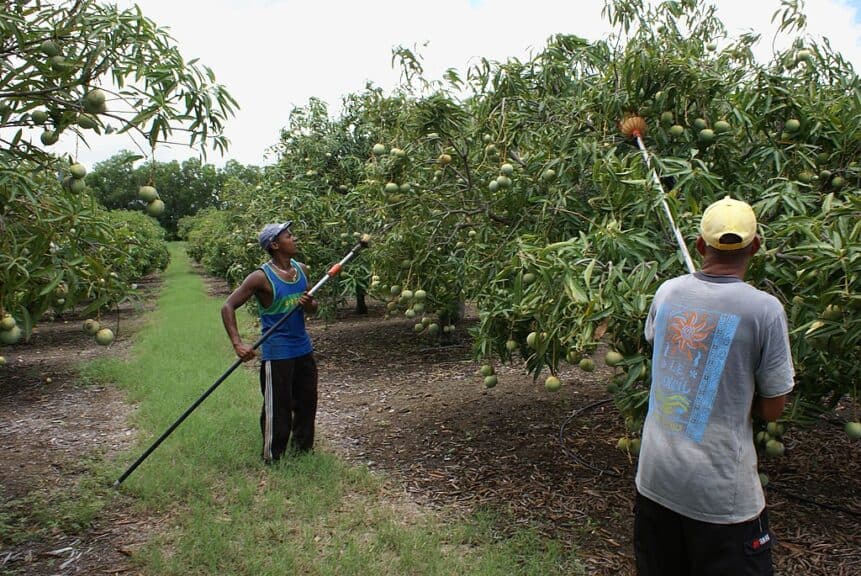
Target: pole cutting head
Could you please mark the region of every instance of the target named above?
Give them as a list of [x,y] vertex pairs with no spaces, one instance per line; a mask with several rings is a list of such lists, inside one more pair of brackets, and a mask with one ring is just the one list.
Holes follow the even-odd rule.
[[371,235],[367,233],[363,233],[360,237],[359,242],[362,246],[363,248],[367,248],[369,246],[371,239]]
[[620,122],[620,130],[626,138],[645,138],[648,129],[645,120],[641,117],[637,115],[629,115]]

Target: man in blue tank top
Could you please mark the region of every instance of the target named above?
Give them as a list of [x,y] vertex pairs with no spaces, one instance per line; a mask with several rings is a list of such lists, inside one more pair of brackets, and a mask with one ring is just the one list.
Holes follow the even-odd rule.
[[317,370],[310,338],[305,328],[305,313],[315,313],[319,305],[308,293],[307,267],[293,258],[297,255],[297,242],[290,229],[291,221],[284,223],[266,225],[258,235],[259,244],[270,255],[270,260],[249,274],[242,283],[227,299],[221,309],[222,320],[238,357],[246,362],[256,357],[252,346],[243,343],[237,329],[235,311],[252,297],[256,298],[262,333],[267,331],[286,315],[290,316],[261,345],[260,383],[264,400],[260,420],[263,442],[263,459],[268,463],[276,461],[284,454],[291,439],[295,450],[306,452],[311,450],[313,446],[317,400]]

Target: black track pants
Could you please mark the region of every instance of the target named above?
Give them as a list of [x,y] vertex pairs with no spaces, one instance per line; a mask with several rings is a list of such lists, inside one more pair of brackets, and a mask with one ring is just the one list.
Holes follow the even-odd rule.
[[638,576],[773,576],[771,552],[772,536],[769,531],[767,515],[765,509],[758,518],[737,524],[721,525],[694,520],[678,514],[637,493],[635,506],[634,545]]
[[287,449],[291,436],[294,448],[300,451],[310,451],[313,447],[317,401],[317,391],[318,377],[316,363],[312,353],[301,357],[285,360],[262,361],[260,375],[261,389],[264,399],[260,420],[263,442],[263,457],[265,461],[271,462],[279,459]]

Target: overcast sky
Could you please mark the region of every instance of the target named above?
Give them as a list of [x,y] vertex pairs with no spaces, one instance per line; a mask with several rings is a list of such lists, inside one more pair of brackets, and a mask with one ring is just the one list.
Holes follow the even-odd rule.
[[[608,33],[610,27],[601,19],[602,0],[370,0],[362,2],[346,0],[138,0],[142,12],[159,24],[168,27],[186,59],[200,58],[237,99],[242,109],[229,122],[227,132],[232,144],[226,158],[211,153],[206,161],[219,165],[231,158],[246,164],[267,164],[266,149],[274,144],[293,107],[305,104],[312,95],[324,99],[335,112],[343,95],[361,90],[368,81],[389,90],[397,84],[399,72],[391,67],[391,51],[394,46],[418,47],[428,78],[437,79],[448,67],[463,70],[481,56],[500,61],[510,57],[527,58],[530,52],[541,49],[548,37],[557,33],[575,34],[595,41]],[[806,0],[809,35],[827,38],[852,63],[856,70],[861,69],[861,0]],[[768,57],[774,27],[769,22],[779,0],[718,0],[719,14],[732,35],[751,30],[762,33],[761,57]],[[89,166],[124,148],[134,149],[127,136],[105,136],[91,140],[92,151],[79,147],[77,158]],[[193,156],[197,153],[181,148],[156,149],[156,160],[165,161]],[[74,150],[74,139],[67,136],[55,149],[59,152]],[[120,1],[122,7],[134,2]]]

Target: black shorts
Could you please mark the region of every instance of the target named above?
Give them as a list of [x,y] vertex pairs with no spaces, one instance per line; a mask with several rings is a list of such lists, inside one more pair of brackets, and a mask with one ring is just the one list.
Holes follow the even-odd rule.
[[634,509],[634,545],[638,576],[773,576],[771,551],[773,535],[769,532],[767,514],[764,509],[759,517],[738,524],[714,524],[691,519],[670,510],[638,493]]

